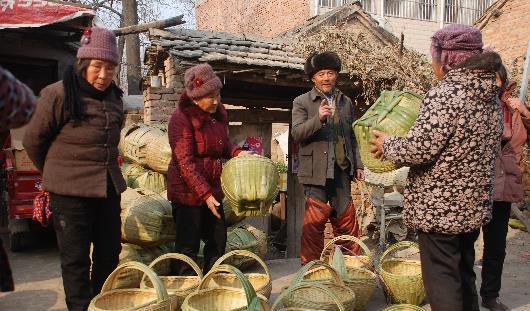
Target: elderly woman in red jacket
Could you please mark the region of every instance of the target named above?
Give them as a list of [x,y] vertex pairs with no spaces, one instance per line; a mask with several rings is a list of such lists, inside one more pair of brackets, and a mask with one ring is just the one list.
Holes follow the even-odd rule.
[[[201,239],[205,242],[204,253],[204,272],[208,271],[217,258],[224,254],[226,242],[226,230],[223,211],[220,204],[224,196],[221,187],[220,179],[222,167],[221,158],[227,159],[249,152],[243,151],[231,143],[228,136],[228,120],[227,113],[221,102],[220,93],[222,83],[209,64],[201,64],[188,69],[185,73],[185,90],[181,96],[178,107],[170,119],[168,127],[169,142],[173,151],[172,158],[168,170],[168,199],[172,202],[173,214],[176,225],[176,232],[175,251],[196,259]],[[180,275],[188,275],[193,272],[185,265],[180,265],[175,268]]]

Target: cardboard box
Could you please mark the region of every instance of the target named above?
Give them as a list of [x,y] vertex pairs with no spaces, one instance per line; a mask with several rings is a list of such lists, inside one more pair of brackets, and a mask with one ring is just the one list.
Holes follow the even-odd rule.
[[22,140],[25,132],[26,127],[22,127],[20,128],[11,130],[11,148],[14,155],[14,165],[16,170],[25,171],[32,171],[37,170],[28,156],[22,144]]

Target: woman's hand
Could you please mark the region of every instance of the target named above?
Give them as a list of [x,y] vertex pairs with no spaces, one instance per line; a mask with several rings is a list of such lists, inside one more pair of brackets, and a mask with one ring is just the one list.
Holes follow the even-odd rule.
[[515,111],[518,111],[520,114],[528,118],[530,118],[530,112],[528,108],[524,103],[517,98],[510,98],[507,100],[507,104]]
[[215,198],[213,195],[212,195],[207,198],[206,203],[208,207],[212,213],[216,218],[221,219],[221,216],[218,211],[220,204]]
[[383,145],[385,139],[389,137],[388,135],[380,131],[375,130],[371,132],[373,133],[373,139],[368,142],[372,145],[371,152],[374,157],[380,160],[384,160]]
[[360,181],[364,181],[365,177],[364,170],[362,169],[356,169],[355,176],[356,179]]

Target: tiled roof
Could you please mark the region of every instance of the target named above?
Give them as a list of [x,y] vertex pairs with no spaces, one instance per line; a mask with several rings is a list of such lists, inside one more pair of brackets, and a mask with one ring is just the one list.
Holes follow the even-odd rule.
[[159,46],[166,50],[171,54],[180,58],[192,61],[203,62],[222,62],[243,65],[302,70],[305,60],[298,55],[287,40],[279,39],[267,39],[220,32],[215,32],[181,29],[160,30],[156,29],[150,29],[150,40],[152,45]]

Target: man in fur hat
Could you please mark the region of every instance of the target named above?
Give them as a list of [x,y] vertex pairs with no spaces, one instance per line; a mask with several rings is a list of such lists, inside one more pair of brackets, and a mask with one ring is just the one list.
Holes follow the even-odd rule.
[[[306,93],[297,97],[293,102],[291,135],[299,144],[298,180],[303,186],[306,200],[301,242],[301,260],[302,264],[319,258],[323,247],[325,225],[329,218],[336,236],[345,234],[359,236],[360,231],[356,216],[356,210],[351,199],[351,182],[354,177],[360,180],[364,179],[363,167],[352,131],[352,124],[354,120],[352,100],[335,87],[341,67],[341,61],[337,54],[330,52],[314,53],[307,59],[304,70],[314,85],[313,89]],[[358,252],[358,246],[345,242],[342,246],[354,252]]]

